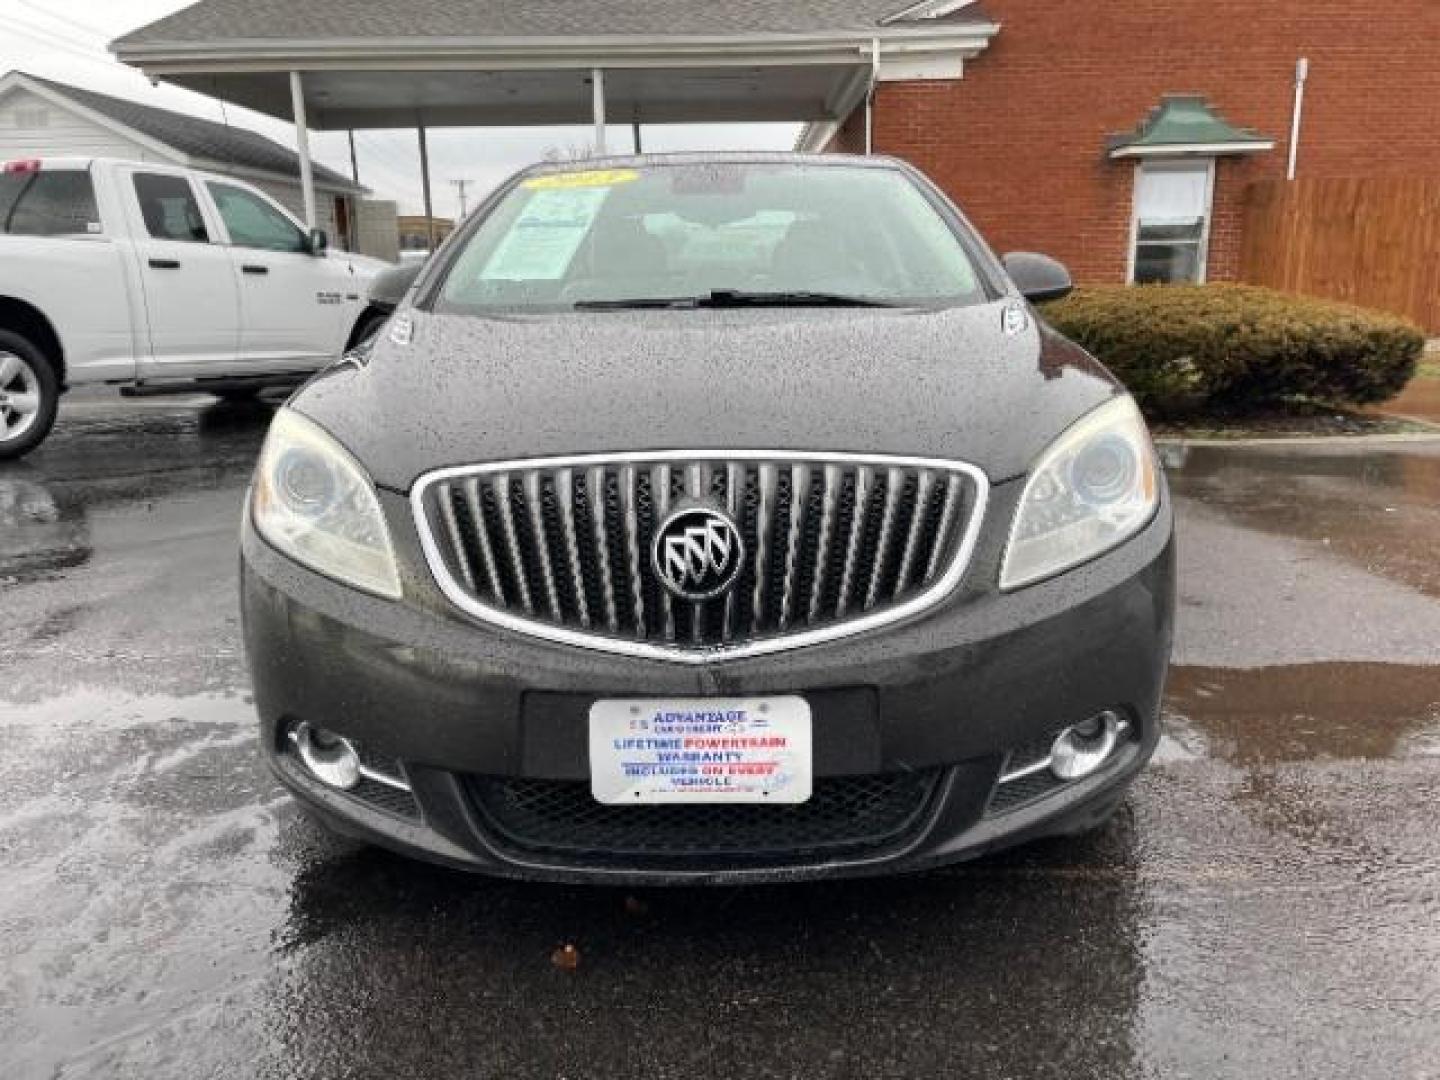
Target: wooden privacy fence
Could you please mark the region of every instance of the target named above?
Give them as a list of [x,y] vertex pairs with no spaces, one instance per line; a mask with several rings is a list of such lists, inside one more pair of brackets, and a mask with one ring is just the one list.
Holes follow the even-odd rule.
[[1428,178],[1327,179],[1262,181],[1251,185],[1246,194],[1241,280],[1288,291],[1326,297],[1405,315],[1432,334],[1440,335],[1440,177]]

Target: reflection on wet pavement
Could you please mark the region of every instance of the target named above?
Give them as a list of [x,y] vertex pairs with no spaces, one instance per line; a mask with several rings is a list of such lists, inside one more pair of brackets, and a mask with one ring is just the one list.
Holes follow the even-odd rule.
[[1396,759],[1440,754],[1440,668],[1364,663],[1332,663],[1263,668],[1253,670],[1179,667],[1172,669],[1167,695],[1167,732],[1193,754],[1214,757],[1237,765],[1248,766],[1310,761]]
[[[1440,444],[1314,454],[1246,449],[1194,450],[1171,477],[1183,525],[1185,607],[1159,757],[1109,829],[1075,841],[1046,843],[935,874],[892,880],[718,891],[555,888],[478,879],[359,848],[321,832],[283,795],[256,755],[234,608],[234,529],[264,415],[204,422],[179,402],[132,418],[121,409],[82,416],[25,466],[0,466],[0,487],[20,528],[0,545],[0,866],[0,1076],[57,1077],[731,1076],[778,1077],[1432,1077],[1440,1038],[1440,882],[1440,668],[1433,666],[1440,618],[1421,538],[1433,524]],[[37,551],[82,549],[79,561],[37,567]],[[559,971],[549,959],[565,943],[579,950],[577,970]]]

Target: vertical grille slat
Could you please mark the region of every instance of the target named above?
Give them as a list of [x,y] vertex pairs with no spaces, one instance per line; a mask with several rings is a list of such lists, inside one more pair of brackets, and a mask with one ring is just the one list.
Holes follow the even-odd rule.
[[607,486],[606,469],[597,465],[586,473],[586,487],[594,533],[595,559],[600,579],[600,592],[605,612],[606,626],[611,634],[619,632],[619,620],[614,580],[610,564],[609,549],[609,534],[606,519]]
[[884,577],[906,476],[902,469],[892,467],[887,471],[886,492],[876,549],[873,555],[869,581],[864,602],[864,611],[870,611],[875,607]]
[[[711,491],[712,481],[711,468],[708,463],[692,463],[686,471],[686,493],[689,500],[700,501]],[[697,646],[705,644],[706,624],[708,609],[707,602],[693,602],[690,606],[690,643]]]
[[[670,464],[660,464],[652,470],[650,482],[651,499],[653,504],[653,527],[658,529],[670,511],[670,501],[672,477]],[[658,589],[659,615],[664,641],[673,642],[676,637],[676,625],[673,598],[668,590],[662,587]]]
[[758,472],[758,500],[756,514],[756,550],[754,556],[754,585],[751,616],[751,634],[761,631],[766,609],[769,562],[772,539],[770,533],[774,512],[774,504],[777,482],[777,473],[774,465],[767,463],[760,465]]
[[892,598],[898,598],[903,594],[911,579],[921,542],[924,537],[930,499],[935,483],[935,474],[927,469],[920,472],[910,526],[903,551]]
[[533,540],[532,547],[536,553],[543,592],[552,618],[560,620],[563,616],[549,543],[550,531],[546,525],[542,506],[541,475],[539,471],[528,471],[524,477],[523,489],[531,526]]
[[941,518],[935,532],[936,540],[927,567],[924,579],[926,583],[933,581],[937,575],[945,552],[945,540],[949,534],[958,511],[961,497],[962,481],[957,477],[950,477],[947,482]]
[[[726,509],[732,520],[739,521],[743,471],[740,466],[732,463],[726,465]],[[721,641],[726,644],[732,640],[734,629],[736,602],[736,590],[732,589],[725,597],[722,618]]]
[[863,465],[856,472],[854,506],[850,524],[846,552],[836,605],[836,615],[843,618],[848,611],[863,544],[868,515],[868,509],[874,474],[873,469]]
[[577,620],[582,629],[590,629],[591,623],[588,602],[582,570],[578,536],[576,527],[574,501],[574,472],[567,468],[558,471],[555,475],[555,489],[561,517],[572,588],[575,600]]
[[783,586],[778,630],[784,631],[789,627],[795,605],[801,554],[800,545],[804,527],[804,509],[810,494],[810,468],[798,464],[791,467],[789,524],[783,564]]
[[489,529],[487,525],[479,490],[479,481],[475,478],[468,478],[463,485],[464,496],[473,526],[477,535],[482,559],[482,564],[494,601],[502,608],[508,605]]
[[493,489],[498,504],[502,531],[515,579],[516,588],[523,610],[528,614],[534,613],[526,563],[522,556],[511,493],[511,473],[499,473],[494,480]]
[[[982,473],[967,466],[895,458],[775,452],[736,455],[681,451],[670,454],[558,459],[446,470],[418,483],[413,499],[432,569],[455,603],[473,615],[546,636],[553,627],[566,641],[612,649],[643,648],[646,655],[692,654],[697,661],[716,649],[779,648],[798,635],[798,644],[844,632],[848,622],[903,606],[905,613],[938,597],[937,587],[969,551],[988,490]],[[695,507],[723,511],[739,531],[744,560],[723,599],[678,599],[661,581],[652,561],[659,530],[673,511]]]
[[631,464],[622,468],[620,489],[628,565],[628,573],[637,637],[646,638],[646,616],[640,547],[637,502],[637,468]]
[[814,573],[806,621],[813,626],[820,616],[826,583],[826,573],[830,559],[830,552],[837,523],[842,475],[840,467],[833,465],[825,465],[821,505],[821,515]]
[[465,555],[466,547],[454,505],[454,492],[450,484],[442,484],[439,489],[438,498],[442,518],[454,552],[457,556],[456,561],[466,586],[472,592],[476,590],[476,579],[470,561]]

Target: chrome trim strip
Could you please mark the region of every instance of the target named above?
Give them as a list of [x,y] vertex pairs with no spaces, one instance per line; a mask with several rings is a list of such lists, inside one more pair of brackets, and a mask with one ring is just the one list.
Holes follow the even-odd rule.
[[1048,755],[1046,757],[1025,767],[1006,773],[1002,773],[997,783],[1001,785],[1009,783],[1049,769],[1053,758]]
[[358,768],[359,774],[362,777],[392,788],[398,790],[413,794],[411,786],[407,781],[373,769],[361,763]]
[[[532,637],[590,650],[683,664],[707,664],[764,655],[852,637],[913,616],[936,605],[959,585],[969,566],[985,517],[990,487],[987,475],[975,465],[947,460],[886,455],[788,450],[735,450],[715,449],[614,453],[516,460],[499,463],[442,468],[420,476],[410,491],[411,506],[428,567],[442,593],[460,609],[478,620]],[[975,485],[975,500],[958,548],[946,569],[924,590],[904,603],[826,627],[770,639],[704,649],[654,645],[647,642],[605,637],[546,624],[480,602],[467,595],[449,571],[425,509],[425,497],[431,486],[449,479],[540,468],[586,467],[604,463],[622,466],[622,496],[626,495],[637,463],[690,460],[771,462],[780,461],[844,464],[893,465],[963,474]],[[949,501],[957,501],[958,477],[947,483]],[[638,539],[631,551],[632,561],[638,564]],[[639,586],[638,565],[633,583]]]

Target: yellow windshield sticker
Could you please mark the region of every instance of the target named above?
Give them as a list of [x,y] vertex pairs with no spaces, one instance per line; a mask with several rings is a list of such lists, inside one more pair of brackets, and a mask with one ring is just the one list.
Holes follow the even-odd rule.
[[521,186],[531,189],[562,189],[606,187],[629,182],[638,178],[638,171],[630,169],[613,169],[609,170],[595,170],[579,172],[550,174],[534,177],[524,181]]

